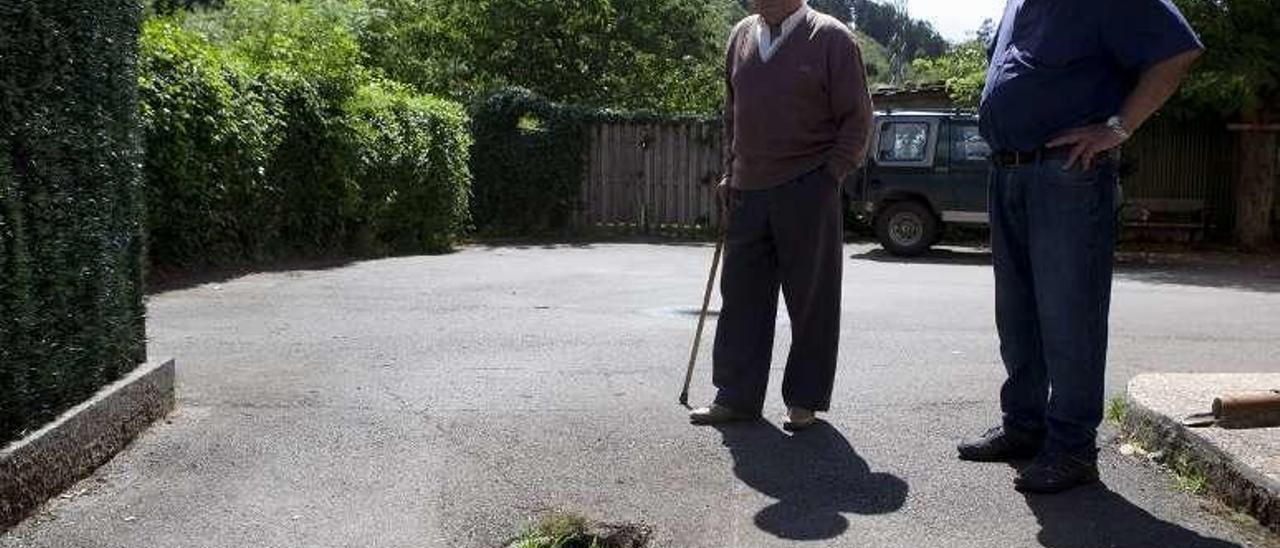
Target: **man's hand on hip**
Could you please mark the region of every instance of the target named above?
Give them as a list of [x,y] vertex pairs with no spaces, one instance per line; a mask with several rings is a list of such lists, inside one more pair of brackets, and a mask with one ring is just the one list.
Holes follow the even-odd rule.
[[1057,148],[1067,146],[1073,147],[1067,162],[1064,166],[1063,170],[1069,170],[1079,161],[1085,170],[1091,168],[1095,157],[1099,154],[1113,149],[1124,143],[1125,138],[1116,131],[1103,123],[1070,130],[1047,143],[1046,148]]

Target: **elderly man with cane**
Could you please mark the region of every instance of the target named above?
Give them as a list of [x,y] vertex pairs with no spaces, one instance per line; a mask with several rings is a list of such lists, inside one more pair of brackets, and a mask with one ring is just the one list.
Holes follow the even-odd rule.
[[779,291],[784,295],[794,334],[781,391],[789,411],[783,426],[794,431],[814,424],[816,413],[828,410],[837,365],[843,249],[841,181],[856,168],[866,152],[873,113],[860,51],[847,25],[809,8],[803,0],[754,0],[756,13],[734,26],[727,48],[725,128],[727,144],[726,174],[718,189],[728,217],[721,309],[713,354],[713,380],[718,392],[712,405],[690,412],[693,424],[714,424],[760,417],[769,378]]
[[1001,391],[1002,425],[958,446],[960,459],[975,461],[1004,461],[1035,457],[1014,481],[1016,490],[1033,493],[1054,493],[1098,481],[1096,430],[1102,418],[1109,310],[1118,193],[1116,149],[1174,93],[1203,46],[1170,0],[1009,0],[990,52],[990,66],[980,108],[980,130],[994,151],[995,167],[990,195],[996,319],[1007,376]]

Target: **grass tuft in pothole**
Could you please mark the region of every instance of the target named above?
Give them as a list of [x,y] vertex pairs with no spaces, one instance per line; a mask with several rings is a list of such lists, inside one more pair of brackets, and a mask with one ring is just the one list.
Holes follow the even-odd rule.
[[527,527],[521,535],[506,545],[507,548],[642,548],[647,544],[651,532],[646,526],[629,524],[614,525],[610,524],[594,523],[581,516],[565,512],[552,512],[541,517]]

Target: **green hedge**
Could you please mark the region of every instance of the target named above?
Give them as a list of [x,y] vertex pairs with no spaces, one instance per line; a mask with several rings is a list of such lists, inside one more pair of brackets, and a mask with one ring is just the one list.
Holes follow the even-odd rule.
[[[404,86],[372,80],[354,87],[335,71],[311,72],[278,69],[275,62],[256,64],[183,25],[181,19],[161,18],[148,21],[143,30],[141,90],[147,142],[148,223],[153,267],[163,271],[246,265],[284,258],[447,251],[465,224],[471,175],[466,160],[470,143],[467,118],[459,105],[415,94]],[[273,52],[255,46],[255,57],[269,56]]]
[[231,261],[263,260],[272,254],[280,231],[280,190],[272,186],[265,173],[269,162],[280,143],[283,126],[278,106],[267,100],[272,96],[205,40],[166,20],[151,20],[143,26],[140,89],[146,147],[147,221],[153,265],[162,269],[173,266],[199,264],[207,259]]
[[415,96],[403,87],[390,84],[375,84],[363,88],[348,106],[348,121],[355,130],[359,163],[356,177],[362,188],[366,225],[373,242],[386,253],[446,252],[466,228],[471,182],[468,160],[471,141],[466,113],[460,105],[429,97]]
[[0,2],[0,149],[5,157],[0,158],[0,442],[19,437],[145,361],[144,310],[142,302],[142,209],[137,91],[137,36],[142,8],[137,0],[47,0],[39,2]]
[[648,111],[617,111],[551,102],[523,88],[508,88],[494,93],[472,109],[472,131],[475,141],[471,153],[472,171],[475,177],[472,217],[479,234],[489,236],[525,236],[564,233],[570,230],[574,214],[582,207],[580,191],[589,145],[589,128],[599,123],[650,123],[680,121],[716,122],[718,118],[710,116],[671,115]]

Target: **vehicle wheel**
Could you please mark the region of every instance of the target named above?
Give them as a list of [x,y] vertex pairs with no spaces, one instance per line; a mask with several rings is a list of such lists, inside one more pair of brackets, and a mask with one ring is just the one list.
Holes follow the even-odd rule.
[[929,249],[940,237],[940,223],[930,209],[919,202],[909,200],[892,203],[876,217],[876,233],[880,242],[887,251],[894,255],[908,257],[920,255]]

